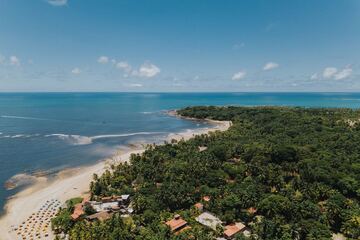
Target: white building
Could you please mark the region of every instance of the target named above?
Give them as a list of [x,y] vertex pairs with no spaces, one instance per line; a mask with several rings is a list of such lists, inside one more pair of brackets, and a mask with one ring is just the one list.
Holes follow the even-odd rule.
[[196,217],[196,221],[197,221],[201,224],[211,228],[211,229],[216,230],[217,226],[222,224],[221,220],[215,216],[209,213],[209,212],[205,212]]

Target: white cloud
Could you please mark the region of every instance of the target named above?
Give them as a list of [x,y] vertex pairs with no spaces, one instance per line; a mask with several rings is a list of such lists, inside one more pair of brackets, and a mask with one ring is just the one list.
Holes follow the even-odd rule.
[[109,62],[109,58],[106,56],[100,56],[97,61],[99,62],[97,63],[105,64]]
[[81,72],[81,70],[80,69],[76,67],[77,68],[74,68],[71,72],[76,75],[80,74]]
[[145,63],[140,66],[139,70],[135,71],[132,72],[132,75],[141,77],[150,78],[155,76],[161,72],[160,68],[153,64],[149,63]]
[[236,73],[235,73],[232,78],[232,80],[239,80],[243,79],[246,75],[246,72],[245,71],[241,71]]
[[118,62],[116,65],[116,68],[121,69],[128,73],[131,72],[132,68],[130,64],[129,64],[125,61],[120,61],[122,62]]
[[279,64],[274,62],[269,62],[265,64],[263,68],[264,71],[268,71],[279,67]]
[[10,65],[17,66],[21,65],[20,64],[20,59],[15,56],[10,56]]
[[333,78],[337,72],[338,71],[337,68],[333,67],[328,67],[324,69],[323,73],[323,77],[326,79]]
[[317,80],[318,79],[318,75],[319,74],[315,73],[311,75],[310,78],[312,80]]
[[193,80],[199,80],[200,78],[198,75],[194,77]]
[[47,0],[48,3],[54,6],[65,6],[67,4],[68,0]]
[[141,87],[144,85],[137,83],[132,83],[134,84],[129,84],[130,87]]
[[346,67],[346,68],[342,70],[335,74],[334,79],[336,80],[340,80],[348,78],[352,73],[352,68],[348,67]]
[[154,64],[147,62],[143,63],[138,69],[134,67],[126,61],[122,61],[116,62],[116,60],[114,59],[109,59],[109,57],[105,56],[100,56],[97,61],[102,64],[105,64],[109,62],[112,62],[114,67],[123,71],[124,73],[123,77],[126,78],[131,76],[138,77],[149,78],[153,77],[157,75],[161,72],[160,68]]

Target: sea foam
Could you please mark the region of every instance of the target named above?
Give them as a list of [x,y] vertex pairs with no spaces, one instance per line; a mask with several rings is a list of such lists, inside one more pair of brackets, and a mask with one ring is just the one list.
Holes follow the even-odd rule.
[[93,136],[84,136],[78,135],[64,134],[58,133],[60,134],[53,134],[45,135],[45,137],[58,137],[58,138],[67,142],[70,144],[75,145],[87,145],[93,143],[94,140],[110,138],[115,138],[140,135],[145,135],[160,134],[164,132],[134,132],[136,133],[116,134],[101,135]]

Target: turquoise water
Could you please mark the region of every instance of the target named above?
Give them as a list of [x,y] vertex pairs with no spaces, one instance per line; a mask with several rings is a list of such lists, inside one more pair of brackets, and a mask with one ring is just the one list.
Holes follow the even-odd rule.
[[[192,105],[243,105],[247,106],[260,105],[271,105],[317,107],[341,107],[360,108],[360,93],[1,93],[0,98],[0,204],[1,210],[6,199],[21,189],[22,184],[31,182],[31,175],[40,171],[46,171],[55,172],[65,168],[94,163],[96,161],[110,155],[121,146],[136,142],[154,142],[164,138],[169,132],[178,132],[190,129],[207,126],[203,123],[177,119],[164,114],[164,110],[174,109]],[[10,190],[5,190],[4,183],[10,179],[14,180],[20,187]]]

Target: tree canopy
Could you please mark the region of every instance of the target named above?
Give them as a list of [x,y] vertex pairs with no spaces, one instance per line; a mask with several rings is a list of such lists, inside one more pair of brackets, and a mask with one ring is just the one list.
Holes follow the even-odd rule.
[[[332,233],[341,233],[350,239],[360,239],[360,111],[348,109],[266,107],[190,107],[177,111],[180,116],[202,119],[227,120],[232,121],[232,126],[225,132],[215,132],[198,136],[186,141],[173,141],[160,145],[149,145],[143,154],[132,155],[129,163],[125,163],[115,166],[101,176],[95,176],[90,185],[92,199],[115,194],[131,194],[135,212],[130,219],[124,219],[115,214],[109,221],[90,223],[81,220],[64,228],[71,239],[190,239],[213,239],[218,233],[200,225],[193,219],[199,214],[192,205],[203,200],[203,196],[209,196],[211,200],[204,203],[207,210],[219,217],[224,223],[243,222],[251,229],[250,239],[331,239]],[[193,228],[178,235],[173,235],[164,223],[172,217],[174,213],[179,213]],[[61,223],[65,214],[60,214],[57,221]],[[199,146],[207,146],[206,151],[199,151]]]

